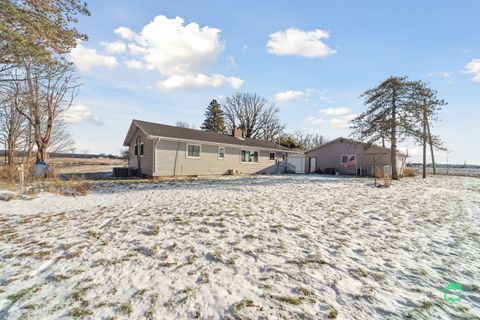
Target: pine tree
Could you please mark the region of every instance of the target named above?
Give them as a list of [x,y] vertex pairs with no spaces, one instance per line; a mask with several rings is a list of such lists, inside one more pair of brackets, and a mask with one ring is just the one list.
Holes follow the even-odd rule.
[[220,133],[224,133],[225,131],[224,113],[219,103],[215,99],[210,102],[205,113],[205,119],[200,128],[204,131],[210,131]]
[[397,143],[409,136],[413,136],[416,129],[416,115],[412,114],[413,111],[411,106],[416,104],[417,101],[415,95],[417,87],[417,83],[409,81],[407,77],[395,77],[391,76],[376,87],[368,90],[362,94],[367,110],[355,118],[352,122],[353,136],[369,142],[373,142],[385,139],[390,141],[390,153],[392,172],[392,179],[398,180],[397,159]]

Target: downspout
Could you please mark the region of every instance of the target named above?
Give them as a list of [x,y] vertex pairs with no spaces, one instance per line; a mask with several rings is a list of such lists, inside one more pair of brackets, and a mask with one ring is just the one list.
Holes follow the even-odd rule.
[[179,149],[180,147],[180,143],[179,141],[177,147],[176,152],[174,166],[173,172],[173,176],[177,175],[176,174],[177,162]]

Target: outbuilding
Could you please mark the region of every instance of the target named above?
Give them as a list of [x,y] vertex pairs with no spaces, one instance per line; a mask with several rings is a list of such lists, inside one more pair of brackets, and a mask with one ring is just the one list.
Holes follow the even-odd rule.
[[[305,152],[305,166],[308,172],[333,173],[337,172],[340,174],[364,176],[372,176],[375,174],[378,176],[391,175],[391,164],[390,149],[379,146],[341,137],[320,145],[320,146]],[[402,174],[406,161],[406,155],[397,150],[397,170],[399,174]]]

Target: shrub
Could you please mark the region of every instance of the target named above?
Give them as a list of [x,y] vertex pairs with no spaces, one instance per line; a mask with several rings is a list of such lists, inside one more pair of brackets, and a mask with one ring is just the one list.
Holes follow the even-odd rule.
[[403,172],[403,176],[406,177],[411,177],[418,176],[419,174],[419,173],[415,168],[407,167],[408,168],[404,168]]

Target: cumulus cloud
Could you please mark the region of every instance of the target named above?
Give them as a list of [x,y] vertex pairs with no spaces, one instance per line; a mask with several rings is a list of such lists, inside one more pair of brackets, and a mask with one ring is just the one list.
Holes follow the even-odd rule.
[[127,40],[133,40],[135,35],[135,34],[131,29],[122,26],[117,28],[114,31],[114,33],[123,38]]
[[329,33],[323,30],[317,29],[310,31],[305,31],[294,28],[289,28],[288,30],[280,31],[270,34],[270,38],[267,44],[267,48],[270,53],[281,56],[288,55],[301,56],[310,58],[325,57],[337,52],[321,40],[329,38]]
[[336,116],[343,115],[347,114],[351,112],[351,109],[345,107],[333,108],[329,107],[331,108],[321,109],[319,112],[320,114],[330,116]]
[[81,71],[89,71],[92,67],[97,66],[102,67],[113,68],[118,65],[117,61],[115,57],[99,54],[96,50],[88,48],[84,46],[79,42],[76,47],[72,49],[68,56],[68,59],[75,64],[76,67]]
[[[126,64],[129,68],[155,70],[166,78],[158,82],[158,86],[163,89],[183,89],[207,87],[217,87],[227,83],[236,89],[242,84],[244,80],[219,74],[205,74],[206,70],[213,65],[220,53],[224,51],[224,46],[220,40],[220,29],[207,26],[202,27],[193,21],[187,25],[181,17],[170,19],[162,15],[158,15],[137,33],[126,27],[119,27],[113,32],[127,42],[126,47],[127,53],[135,59],[126,60]],[[234,68],[236,64],[233,57],[226,57],[230,68]]]
[[322,119],[314,116],[310,116],[306,118],[305,122],[312,125],[316,125],[325,123],[325,120]]
[[170,75],[182,75],[196,73],[211,65],[219,54],[224,50],[224,46],[220,41],[219,33],[222,30],[206,26],[201,28],[195,21],[184,26],[184,20],[179,17],[172,19],[160,15],[154,18],[154,20],[145,26],[138,34],[127,28],[123,27],[118,28],[114,31],[126,40],[133,40],[134,44],[130,48],[133,55],[141,55],[145,62],[163,74]]
[[276,93],[274,97],[275,101],[278,103],[285,103],[296,99],[304,95],[305,94],[303,91],[299,91],[287,90],[288,91],[280,92]]
[[157,85],[161,89],[167,90],[174,89],[197,89],[205,87],[220,87],[226,83],[230,84],[233,88],[237,89],[243,84],[243,80],[233,77],[227,77],[221,74],[214,74],[210,76],[204,74],[200,74],[192,75],[188,74],[186,75],[173,75],[163,80],[158,81]]
[[120,41],[116,41],[112,42],[102,42],[103,47],[104,46],[106,51],[112,54],[120,54],[126,52],[127,48],[126,44],[124,42]]
[[463,73],[469,74],[473,74],[473,81],[480,82],[480,59],[473,59],[472,61],[465,66],[462,72]]
[[63,114],[63,118],[66,123],[74,124],[83,123],[89,123],[93,125],[99,126],[103,125],[103,121],[93,114],[87,106],[82,104],[76,104],[78,105],[73,105]]

